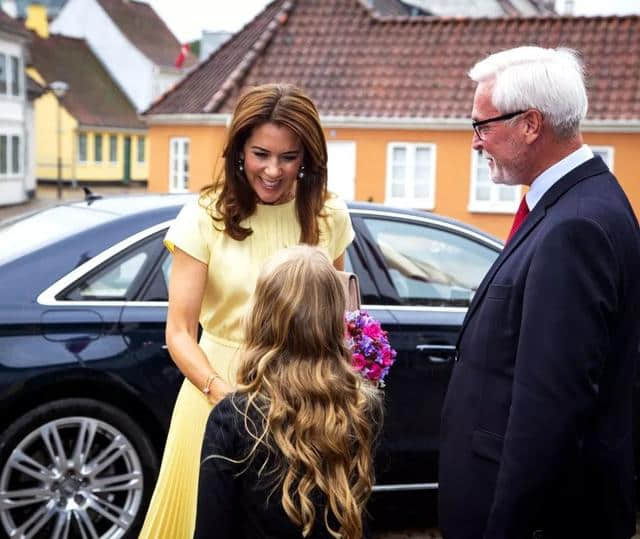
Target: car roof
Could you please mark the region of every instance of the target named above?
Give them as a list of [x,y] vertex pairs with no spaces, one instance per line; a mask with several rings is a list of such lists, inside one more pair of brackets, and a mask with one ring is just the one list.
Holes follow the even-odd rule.
[[[140,193],[91,198],[87,200],[67,203],[69,206],[113,214],[114,217],[139,214],[144,212],[175,207],[177,212],[179,208],[191,200],[195,200],[197,193],[182,193],[178,194],[158,193]],[[462,228],[481,236],[492,242],[502,243],[502,240],[476,227],[452,218],[422,210],[400,208],[377,203],[349,201],[347,205],[350,210],[356,211],[369,211],[383,213],[392,212],[400,216],[424,218],[447,225],[451,225]]]

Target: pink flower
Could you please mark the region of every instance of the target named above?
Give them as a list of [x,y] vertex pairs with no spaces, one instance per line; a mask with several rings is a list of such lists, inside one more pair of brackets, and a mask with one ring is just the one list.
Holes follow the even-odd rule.
[[372,324],[365,326],[363,329],[363,333],[372,339],[377,339],[381,337],[383,333],[381,327],[377,324]]
[[352,366],[358,371],[360,371],[365,367],[366,363],[365,357],[362,354],[358,353],[353,353],[352,356]]
[[382,367],[377,363],[372,363],[369,367],[369,371],[367,374],[367,378],[368,378],[375,381],[379,379],[382,373]]

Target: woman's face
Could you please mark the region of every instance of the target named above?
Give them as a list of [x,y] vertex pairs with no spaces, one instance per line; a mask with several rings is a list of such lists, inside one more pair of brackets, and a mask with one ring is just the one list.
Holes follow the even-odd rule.
[[292,199],[295,193],[295,185],[299,171],[303,161],[303,148],[299,137],[288,128],[271,122],[267,122],[254,128],[243,148],[244,170],[248,182],[260,200],[266,204],[279,204]]

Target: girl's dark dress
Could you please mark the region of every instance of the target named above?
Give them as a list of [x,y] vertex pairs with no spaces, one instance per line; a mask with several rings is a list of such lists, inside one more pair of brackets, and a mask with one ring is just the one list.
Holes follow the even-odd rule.
[[[236,464],[223,458],[205,458],[212,455],[218,455],[240,460],[248,454],[252,440],[245,430],[243,414],[236,409],[245,410],[245,402],[240,396],[228,396],[213,409],[207,423],[203,445],[199,482],[196,524],[194,539],[212,538],[219,539],[272,539],[302,538],[302,530],[293,523],[286,514],[281,503],[281,487],[269,495],[273,486],[267,473],[258,478],[258,471],[265,459],[265,451],[258,451],[251,463],[244,462]],[[321,494],[315,497],[316,509],[316,522],[309,538],[332,538],[324,523],[325,498]],[[339,529],[335,520],[331,515],[329,522],[334,530]],[[266,467],[267,472],[273,468],[273,455]]]

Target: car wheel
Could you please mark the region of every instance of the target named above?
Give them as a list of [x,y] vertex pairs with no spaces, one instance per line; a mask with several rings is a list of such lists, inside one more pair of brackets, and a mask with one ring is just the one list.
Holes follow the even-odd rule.
[[158,468],[158,458],[146,433],[120,410],[110,405],[90,399],[64,399],[41,405],[14,422],[0,437],[0,523],[9,537],[28,537],[67,538],[74,537],[109,538],[134,537],[141,524]]

